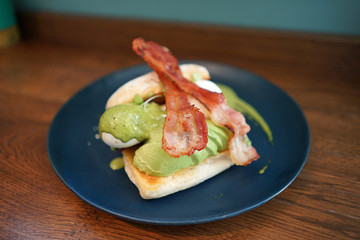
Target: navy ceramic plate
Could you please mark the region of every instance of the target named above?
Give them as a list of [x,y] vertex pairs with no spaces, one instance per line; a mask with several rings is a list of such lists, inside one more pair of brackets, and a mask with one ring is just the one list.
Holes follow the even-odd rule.
[[[104,110],[105,103],[109,97],[119,86],[136,77],[151,70],[144,64],[118,71],[102,78],[80,91],[67,102],[56,115],[50,127],[47,144],[49,159],[56,173],[65,184],[71,190],[80,198],[89,204],[106,212],[125,219],[146,223],[172,225],[192,224],[208,222],[228,218],[246,212],[265,203],[285,189],[296,177],[304,165],[308,155],[310,140],[309,129],[305,118],[300,108],[287,94],[280,89],[259,76],[239,68],[218,63],[202,61],[192,61],[207,67],[211,75],[213,81],[225,84],[233,88],[241,98],[255,107],[268,123],[273,133],[274,144],[270,143],[261,128],[252,122],[248,121],[252,129],[249,135],[261,158],[246,167],[233,167],[199,185],[184,191],[157,200],[143,200],[138,193],[137,188],[131,183],[123,169],[115,171],[109,168],[109,164],[112,159],[118,156],[118,152],[113,152],[100,140],[96,138],[98,121]],[[262,174],[258,172],[268,164],[267,170]]]

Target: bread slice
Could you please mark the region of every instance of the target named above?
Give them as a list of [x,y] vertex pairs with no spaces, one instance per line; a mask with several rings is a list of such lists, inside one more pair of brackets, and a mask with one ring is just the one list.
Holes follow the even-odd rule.
[[234,165],[230,158],[229,151],[225,151],[215,156],[206,159],[198,165],[181,170],[170,176],[162,177],[151,176],[139,171],[133,164],[133,160],[136,148],[123,149],[123,154],[126,172],[131,181],[135,184],[139,191],[142,198],[147,199],[151,199],[160,198],[182,190],[184,190],[194,186],[220,173]]
[[[144,98],[146,98],[151,94],[155,95],[159,94],[163,94],[163,87],[160,80],[155,72],[150,72],[140,76],[128,82],[120,87],[111,95],[106,104],[106,109],[116,105],[131,102],[133,102],[135,94],[137,94]],[[203,66],[195,64],[183,64],[179,66],[184,77],[188,79],[191,79],[192,74],[197,73],[204,79],[211,79],[208,70]]]

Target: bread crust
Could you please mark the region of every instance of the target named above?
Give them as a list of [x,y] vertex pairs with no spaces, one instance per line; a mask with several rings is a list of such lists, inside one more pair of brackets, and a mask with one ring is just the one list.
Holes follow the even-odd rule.
[[124,149],[123,152],[125,166],[125,170],[129,178],[137,187],[142,198],[147,199],[151,199],[160,198],[195,186],[216,175],[224,171],[234,165],[230,158],[229,151],[222,152],[215,156],[205,159],[198,165],[181,170],[169,176],[163,177],[152,176],[140,171],[133,165],[133,161],[136,149],[137,148],[132,148]]

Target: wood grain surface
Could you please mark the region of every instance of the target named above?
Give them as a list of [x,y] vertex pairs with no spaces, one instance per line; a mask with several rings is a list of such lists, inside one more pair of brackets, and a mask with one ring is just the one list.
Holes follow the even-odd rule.
[[[108,19],[34,13],[19,13],[19,20],[24,40],[16,46],[0,50],[0,239],[360,239],[360,81],[360,37],[324,35],[290,32],[279,32],[208,25],[195,25],[119,19]],[[82,201],[63,184],[50,165],[47,154],[46,143],[50,123],[61,106],[75,93],[98,78],[116,70],[143,62],[130,49],[132,39],[139,36],[167,45],[179,59],[196,59],[222,62],[244,68],[264,77],[284,90],[300,105],[309,123],[311,134],[311,149],[306,165],[295,181],[283,192],[262,206],[238,216],[215,222],[185,226],[157,226],[126,221],[103,212]]]

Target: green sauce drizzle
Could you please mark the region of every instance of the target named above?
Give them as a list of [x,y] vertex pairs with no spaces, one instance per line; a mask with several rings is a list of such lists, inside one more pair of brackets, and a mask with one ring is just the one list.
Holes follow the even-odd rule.
[[259,170],[259,174],[263,174],[268,167],[271,161],[270,159],[268,162],[263,168]]
[[109,163],[111,169],[114,170],[118,170],[123,168],[124,166],[124,161],[122,157],[116,157],[118,158],[114,158],[110,163],[110,165]]
[[256,109],[246,102],[238,97],[235,91],[226,85],[217,83],[218,87],[219,86],[223,93],[226,99],[229,106],[235,110],[242,112],[245,116],[254,121],[261,126],[262,130],[264,131],[268,138],[269,142],[273,143],[273,139],[272,132],[269,126],[262,116],[260,115]]

